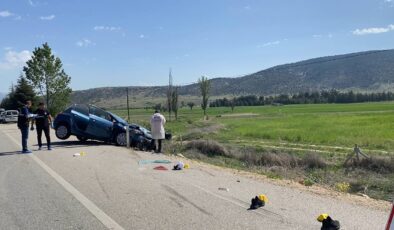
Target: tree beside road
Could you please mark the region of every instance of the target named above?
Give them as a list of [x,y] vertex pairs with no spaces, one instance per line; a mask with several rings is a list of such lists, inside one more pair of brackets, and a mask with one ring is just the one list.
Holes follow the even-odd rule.
[[72,90],[69,86],[71,79],[66,73],[63,68],[62,62],[59,57],[54,56],[47,42],[40,47],[35,48],[33,52],[32,58],[28,61],[23,69],[26,75],[26,77],[45,100],[49,110],[53,115],[60,111],[69,103]]
[[17,82],[17,85],[15,86],[12,85],[10,91],[7,96],[3,99],[0,105],[1,108],[4,108],[10,110],[16,110],[22,107],[27,100],[31,100],[34,104],[38,99],[36,94],[34,91],[33,87],[25,77],[21,74]]
[[206,118],[206,111],[208,107],[209,94],[210,88],[210,82],[208,78],[204,76],[202,76],[198,81],[202,98],[202,102],[201,106],[204,112],[204,118]]

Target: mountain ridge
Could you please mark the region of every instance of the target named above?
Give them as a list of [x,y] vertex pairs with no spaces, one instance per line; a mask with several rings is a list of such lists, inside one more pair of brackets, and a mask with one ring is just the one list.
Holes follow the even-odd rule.
[[[254,94],[258,95],[291,94],[300,92],[325,90],[329,89],[346,90],[373,91],[382,91],[394,89],[394,49],[386,50],[375,50],[353,53],[319,57],[271,67],[254,73],[239,77],[231,78],[220,77],[211,79],[211,96],[240,95]],[[103,87],[77,91],[73,92],[72,102],[77,103],[100,103],[106,100],[115,100],[126,96],[125,89],[127,86],[123,87]],[[128,86],[129,89],[135,98],[148,98],[165,97],[167,86]],[[179,87],[179,94],[185,97],[189,96],[196,97],[199,95],[198,83],[184,85]]]

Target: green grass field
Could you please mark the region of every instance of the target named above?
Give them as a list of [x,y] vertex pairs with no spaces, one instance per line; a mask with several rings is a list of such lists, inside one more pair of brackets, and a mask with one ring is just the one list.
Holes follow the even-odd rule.
[[[218,124],[224,126],[219,132],[202,134],[208,137],[227,143],[241,143],[245,145],[253,145],[287,147],[296,146],[300,148],[327,150],[337,147],[352,148],[356,143],[367,150],[382,150],[391,152],[394,147],[394,103],[379,103],[339,104],[297,105],[275,106],[238,107],[232,112],[230,108],[208,108],[209,122],[203,121],[202,110],[198,107],[193,109],[183,108],[179,111],[178,121],[168,122],[167,127],[175,136],[184,135],[194,128]],[[135,109],[130,111],[130,120],[147,126],[152,110]],[[114,112],[123,117],[127,117],[127,110],[115,110]]]

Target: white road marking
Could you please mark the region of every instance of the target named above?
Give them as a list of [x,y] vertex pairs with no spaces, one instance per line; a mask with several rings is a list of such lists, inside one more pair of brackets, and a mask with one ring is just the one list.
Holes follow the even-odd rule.
[[[36,156],[33,154],[26,154],[30,157],[61,185],[67,191],[72,195],[86,208],[106,227],[109,229],[120,230],[125,230],[117,223],[103,211],[100,209],[91,201],[80,192],[68,182],[48,166]],[[2,132],[7,136],[18,146],[21,147],[21,144],[10,135],[8,133]]]

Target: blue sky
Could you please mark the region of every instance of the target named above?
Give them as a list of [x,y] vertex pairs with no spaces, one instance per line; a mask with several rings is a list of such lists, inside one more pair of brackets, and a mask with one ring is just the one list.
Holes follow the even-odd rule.
[[0,92],[7,92],[11,83],[16,81],[24,63],[29,57],[33,48],[48,42],[57,56],[62,59],[65,70],[72,78],[72,89],[82,89],[105,86],[146,85],[162,85],[167,82],[169,67],[173,70],[174,84],[184,84],[194,82],[202,75],[210,77],[233,77],[255,72],[276,65],[315,57],[377,49],[387,49],[394,48],[394,0],[273,0],[269,1],[259,0],[138,0],[95,0],[56,0],[0,0]]

